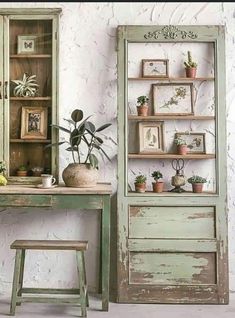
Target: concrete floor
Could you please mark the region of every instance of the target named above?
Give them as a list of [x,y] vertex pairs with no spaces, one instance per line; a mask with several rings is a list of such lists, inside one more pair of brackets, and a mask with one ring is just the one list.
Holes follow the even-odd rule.
[[[90,306],[87,317],[90,318],[164,318],[235,318],[235,299],[231,300],[229,305],[169,305],[147,304],[119,304],[111,302],[109,312],[101,312],[101,303],[99,299],[90,296]],[[16,315],[17,318],[69,318],[80,317],[80,308],[75,306],[47,304],[34,304],[26,303],[17,308]],[[0,317],[4,317],[9,316],[10,298],[0,297]]]

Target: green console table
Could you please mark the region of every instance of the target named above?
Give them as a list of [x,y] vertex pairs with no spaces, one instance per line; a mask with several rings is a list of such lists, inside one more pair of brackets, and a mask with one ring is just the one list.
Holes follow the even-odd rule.
[[109,299],[109,283],[110,261],[110,196],[112,192],[111,185],[108,183],[99,183],[95,188],[74,188],[59,186],[52,189],[45,189],[37,188],[32,185],[9,185],[0,187],[0,207],[21,208],[29,208],[31,207],[46,208],[50,207],[54,209],[97,209],[102,210],[101,243],[101,247],[102,255],[101,262],[102,302],[102,311],[108,311]]

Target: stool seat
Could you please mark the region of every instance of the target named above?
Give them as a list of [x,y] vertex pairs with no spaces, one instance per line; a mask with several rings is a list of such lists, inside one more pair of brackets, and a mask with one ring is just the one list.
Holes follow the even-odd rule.
[[46,250],[70,250],[83,251],[87,250],[88,246],[88,241],[84,241],[64,240],[16,240],[11,244],[10,248],[13,249],[25,249]]

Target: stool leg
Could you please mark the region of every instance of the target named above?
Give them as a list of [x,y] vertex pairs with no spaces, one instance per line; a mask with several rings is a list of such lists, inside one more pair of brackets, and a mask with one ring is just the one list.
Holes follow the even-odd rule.
[[10,311],[10,315],[15,315],[16,301],[17,294],[19,286],[20,271],[20,267],[21,261],[22,251],[21,249],[17,249],[16,251],[15,262],[14,273],[12,291],[11,304]]
[[85,274],[84,270],[82,254],[81,251],[76,251],[76,254],[78,271],[80,295],[80,297],[81,313],[82,317],[86,317],[86,295],[85,278]]
[[84,270],[84,277],[86,292],[86,303],[87,307],[89,307],[89,303],[88,292],[87,279],[86,275],[85,260],[84,253],[82,250],[81,254],[82,253],[83,266]]
[[[20,265],[20,269],[19,284],[19,288],[17,296],[22,296],[23,281],[24,273],[25,256],[25,251],[23,248],[22,253]],[[17,306],[21,305],[21,302],[17,302],[16,304]]]

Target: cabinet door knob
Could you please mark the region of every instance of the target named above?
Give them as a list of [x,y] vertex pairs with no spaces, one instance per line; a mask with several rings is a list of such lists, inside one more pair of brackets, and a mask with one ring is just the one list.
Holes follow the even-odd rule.
[[8,90],[7,92],[8,81],[5,81],[4,90],[5,90],[4,97],[6,99],[8,99],[8,93],[7,95]]
[[2,82],[0,80],[0,99],[2,99]]

